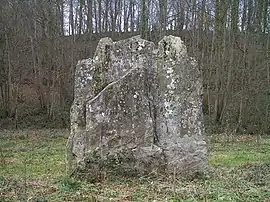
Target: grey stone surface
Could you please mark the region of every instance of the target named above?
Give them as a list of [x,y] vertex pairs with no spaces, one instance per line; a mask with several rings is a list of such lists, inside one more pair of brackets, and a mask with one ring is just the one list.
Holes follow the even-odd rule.
[[207,166],[206,149],[206,144],[204,140],[204,132],[202,112],[202,79],[196,61],[188,56],[186,48],[180,38],[172,36],[166,36],[160,41],[157,50],[153,43],[136,37],[114,42],[109,38],[100,39],[94,58],[79,61],[76,67],[74,101],[71,110],[71,132],[67,145],[67,159],[69,172],[77,175],[94,179],[99,177],[102,171],[141,174],[153,172],[163,172],[181,175],[185,173],[193,173],[204,170]]

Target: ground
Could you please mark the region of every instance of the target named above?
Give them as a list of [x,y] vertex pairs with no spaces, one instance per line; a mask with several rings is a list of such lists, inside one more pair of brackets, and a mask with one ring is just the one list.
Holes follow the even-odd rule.
[[185,178],[177,180],[167,176],[145,176],[138,178],[129,178],[114,176],[107,174],[103,181],[98,183],[92,183],[85,181],[79,181],[66,176],[65,163],[66,142],[69,132],[65,130],[25,130],[21,131],[0,131],[0,201],[70,201],[117,201],[121,202],[126,201],[167,201],[171,202],[190,201],[235,201],[270,202],[270,137],[263,137],[259,139],[255,136],[244,135],[232,137],[225,135],[213,135],[208,137],[209,165],[209,171],[195,178]]

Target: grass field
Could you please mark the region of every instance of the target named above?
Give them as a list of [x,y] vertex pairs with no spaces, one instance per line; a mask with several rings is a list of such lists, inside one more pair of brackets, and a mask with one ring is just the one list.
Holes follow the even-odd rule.
[[212,136],[209,140],[209,171],[205,174],[196,179],[184,179],[175,181],[171,178],[167,176],[146,176],[138,178],[122,178],[108,175],[106,180],[100,183],[91,184],[84,181],[79,181],[66,176],[65,165],[65,147],[68,135],[68,131],[64,130],[36,130],[28,131],[0,131],[0,201],[40,201],[117,201],[121,202],[126,201],[167,201],[171,202],[190,201],[233,201],[270,202],[270,138],[263,137],[258,144],[255,137],[249,136],[240,136],[229,139],[230,141],[222,136]]

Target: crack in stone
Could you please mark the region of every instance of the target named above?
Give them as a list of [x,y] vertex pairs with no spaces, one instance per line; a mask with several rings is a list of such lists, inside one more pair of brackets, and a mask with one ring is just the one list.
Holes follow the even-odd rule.
[[131,69],[127,72],[127,73],[118,79],[110,83],[99,92],[95,97],[91,99],[87,99],[86,102],[90,102],[91,103],[98,99],[104,92],[112,86],[118,83],[122,80],[126,78],[128,76],[134,71],[142,68],[136,67]]

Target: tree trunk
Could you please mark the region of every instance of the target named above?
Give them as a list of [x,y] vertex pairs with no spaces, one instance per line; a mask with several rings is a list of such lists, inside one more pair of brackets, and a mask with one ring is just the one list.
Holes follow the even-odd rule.
[[135,12],[134,7],[134,2],[133,1],[135,0],[130,0],[129,8],[129,12],[131,17],[130,18],[130,27],[132,35],[134,32],[134,20],[135,22],[134,15]]
[[68,33],[71,33],[72,36],[74,36],[74,22],[73,7],[73,0],[70,0],[69,11],[69,27],[71,30],[72,31]]
[[246,28],[245,25],[246,25],[247,15],[247,0],[243,0],[243,5],[244,3],[243,8],[242,15],[241,30],[243,33]]
[[98,23],[99,33],[102,33],[102,16],[101,18],[102,14],[102,6],[101,2],[102,4],[101,0],[98,0]]
[[92,36],[92,0],[87,0],[88,9],[87,16],[87,28],[88,36],[88,40],[91,40]]
[[126,0],[124,0],[123,6],[124,8],[123,7],[124,11],[124,17],[123,15],[124,19],[124,32],[126,32],[127,34],[128,30],[128,25],[129,17],[128,8]]
[[7,116],[10,116],[11,108],[11,94],[12,80],[11,75],[12,77],[11,67],[12,69],[11,65],[10,52],[10,46],[8,36],[6,31],[5,33],[6,50],[7,56],[7,62],[8,66],[7,70],[7,74],[6,74],[8,77],[6,85],[5,93],[6,95],[6,102],[5,100],[6,106],[6,112]]
[[[269,23],[267,19],[269,14],[268,13],[268,9],[270,4],[269,0],[265,0],[264,4],[263,13],[263,33],[266,33],[268,25],[268,23]],[[268,28],[268,32],[269,34],[269,30]]]
[[109,21],[108,17],[109,11],[109,0],[106,0],[105,7],[105,17],[104,22],[105,20],[105,26],[104,31],[107,32],[109,31],[108,27]]
[[165,36],[166,32],[166,19],[167,15],[166,17],[167,11],[167,0],[159,0],[159,10],[160,14],[159,18],[160,26],[160,37],[161,37]]
[[83,32],[82,33],[83,22],[83,5],[84,1],[83,3],[84,0],[80,0],[79,9],[79,24],[78,31],[79,37]]
[[140,34],[142,38],[146,39],[147,35],[147,30],[148,26],[147,21],[147,0],[142,0],[141,3],[141,21]]

